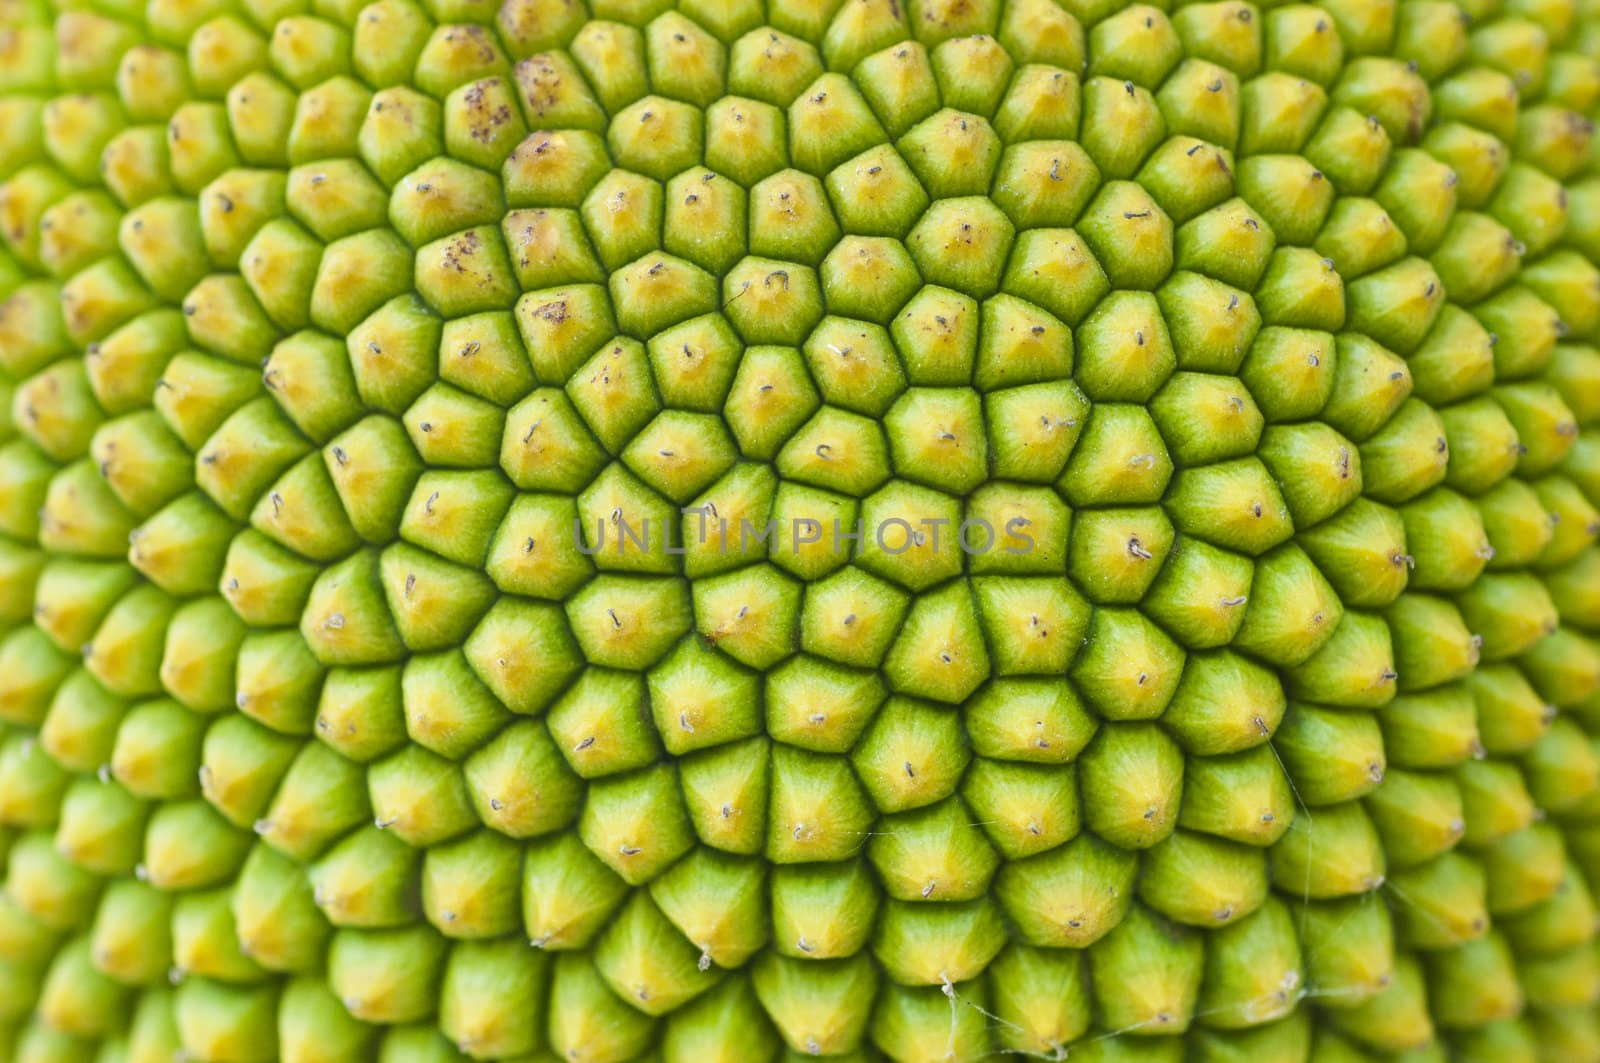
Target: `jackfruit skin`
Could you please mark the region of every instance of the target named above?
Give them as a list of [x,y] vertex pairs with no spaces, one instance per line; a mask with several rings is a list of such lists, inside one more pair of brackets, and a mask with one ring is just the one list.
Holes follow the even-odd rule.
[[1089,0],[317,0],[0,1],[0,1061],[254,1061],[980,1059],[1001,1053],[1093,1060],[1600,1060],[1600,349],[1600,8],[1591,0],[1135,4]]

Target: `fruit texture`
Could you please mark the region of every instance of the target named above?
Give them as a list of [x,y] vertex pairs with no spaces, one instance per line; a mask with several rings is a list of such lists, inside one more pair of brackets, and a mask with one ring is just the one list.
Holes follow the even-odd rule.
[[1325,0],[1321,3],[1007,0],[0,0],[0,1060],[28,1063],[545,1061],[977,1060],[1000,1054],[1107,1061],[1600,1061],[1600,138],[1600,5],[1594,0]]

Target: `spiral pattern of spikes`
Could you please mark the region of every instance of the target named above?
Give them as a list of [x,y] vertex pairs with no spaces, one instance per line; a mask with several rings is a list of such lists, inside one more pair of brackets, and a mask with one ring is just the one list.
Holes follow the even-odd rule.
[[0,0],[0,1060],[22,1063],[439,1063],[1043,1058],[1109,1061],[1600,1061],[1600,267],[1600,4],[1593,0],[1344,0],[1136,5],[1116,0],[185,0]]

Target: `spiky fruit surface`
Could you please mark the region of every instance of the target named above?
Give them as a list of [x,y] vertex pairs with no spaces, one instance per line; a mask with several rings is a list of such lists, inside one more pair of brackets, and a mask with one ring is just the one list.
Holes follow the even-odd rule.
[[861,1059],[1316,1060],[1600,1061],[1600,185],[1600,4],[1593,0],[1128,3],[1075,0],[0,0],[0,1060],[170,1063]]

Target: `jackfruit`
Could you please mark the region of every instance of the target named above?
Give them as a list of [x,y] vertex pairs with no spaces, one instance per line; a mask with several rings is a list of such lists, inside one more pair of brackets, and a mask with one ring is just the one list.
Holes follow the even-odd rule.
[[0,1060],[21,1063],[322,1063],[928,1060],[1600,1061],[1600,137],[1600,1],[1326,0],[0,0]]

